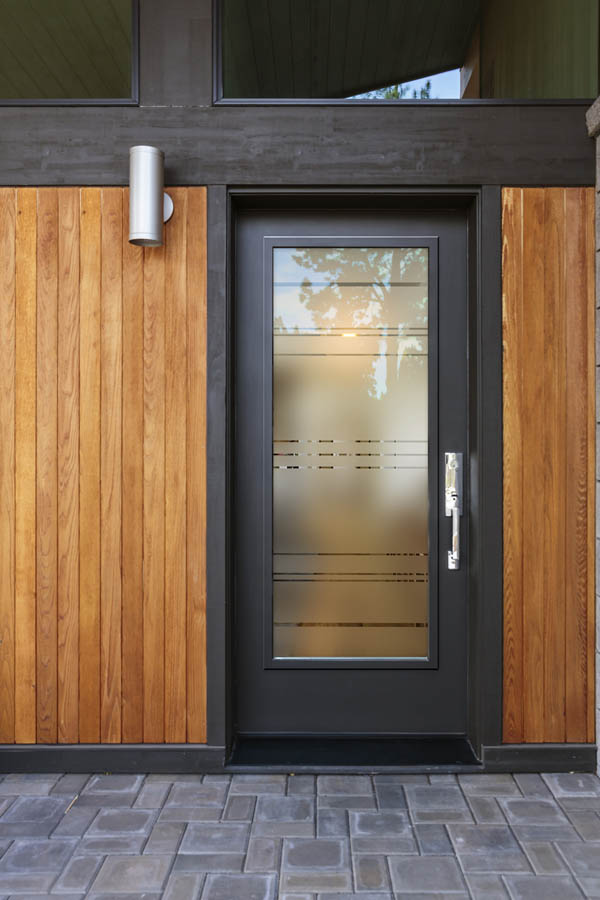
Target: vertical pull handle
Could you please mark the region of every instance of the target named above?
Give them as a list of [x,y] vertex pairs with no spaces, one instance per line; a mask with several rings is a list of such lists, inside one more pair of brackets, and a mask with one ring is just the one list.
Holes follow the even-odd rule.
[[452,519],[451,528],[452,526],[451,544],[451,548],[448,552],[448,569],[458,569],[460,566],[460,526],[458,506],[454,506],[451,511]]
[[445,511],[446,517],[452,517],[451,530],[451,548],[448,552],[448,569],[455,570],[460,569],[460,517],[462,513],[462,488],[463,484],[462,473],[462,463],[463,455],[459,452],[445,452]]

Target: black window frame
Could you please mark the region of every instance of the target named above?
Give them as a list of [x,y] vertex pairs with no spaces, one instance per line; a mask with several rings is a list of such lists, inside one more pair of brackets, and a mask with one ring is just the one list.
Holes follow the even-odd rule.
[[140,68],[140,0],[130,0],[131,4],[132,24],[131,59],[131,96],[122,98],[39,98],[35,99],[21,98],[9,99],[0,97],[0,107],[62,107],[67,106],[71,107],[90,106],[139,106],[140,100],[140,80],[139,76]]
[[[595,101],[597,96],[589,98],[479,98],[425,99],[363,99],[341,98],[226,98],[223,93],[222,14],[222,4],[225,0],[212,0],[213,46],[213,95],[212,106],[309,106],[324,107],[370,106],[430,107],[441,106],[577,106],[589,108]],[[598,65],[598,89],[600,93],[600,51]]]

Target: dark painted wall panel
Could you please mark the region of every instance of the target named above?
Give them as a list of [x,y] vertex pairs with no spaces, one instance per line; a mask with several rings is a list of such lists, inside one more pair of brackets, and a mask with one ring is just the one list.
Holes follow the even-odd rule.
[[212,101],[212,0],[143,0],[140,4],[140,104],[147,106],[165,106],[170,105],[189,106],[208,106]]
[[481,97],[557,98],[562,97],[595,97],[598,91],[598,0],[526,0],[488,0],[483,5],[481,24]]
[[0,174],[1,184],[126,184],[129,146],[141,143],[158,144],[166,153],[168,184],[305,185],[454,185],[469,184],[512,185],[592,185],[594,180],[594,148],[586,133],[584,106],[466,106],[267,107],[157,108],[0,108],[1,157]]

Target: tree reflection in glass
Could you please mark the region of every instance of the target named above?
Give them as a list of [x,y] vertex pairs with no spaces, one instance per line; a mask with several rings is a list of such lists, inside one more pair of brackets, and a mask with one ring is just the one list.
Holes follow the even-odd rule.
[[427,652],[428,599],[427,380],[428,252],[427,248],[310,248],[275,248],[273,297],[274,345],[274,639],[276,656],[374,657],[425,656]]

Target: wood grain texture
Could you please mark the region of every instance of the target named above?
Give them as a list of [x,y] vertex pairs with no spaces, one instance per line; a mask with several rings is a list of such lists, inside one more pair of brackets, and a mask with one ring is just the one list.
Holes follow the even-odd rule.
[[32,187],[17,190],[16,252],[15,259],[16,293],[16,374],[15,397],[15,489],[16,509],[15,532],[15,743],[36,743],[36,540],[36,364],[37,192]]
[[122,211],[123,191],[119,188],[106,188],[102,190],[101,209],[101,389],[100,436],[101,458],[100,494],[101,522],[100,563],[101,581],[100,612],[100,725],[101,741],[119,743],[121,739],[121,464],[122,442]]
[[588,474],[587,455],[589,451],[587,419],[589,407],[587,392],[588,355],[587,314],[588,295],[587,282],[587,237],[585,189],[581,188],[569,192],[566,199],[566,212],[569,225],[566,240],[566,261],[568,276],[566,287],[566,302],[568,310],[566,333],[568,364],[567,373],[567,390],[569,398],[566,427],[567,471],[566,550],[567,605],[570,613],[566,620],[565,634],[569,655],[569,665],[566,675],[566,731],[568,740],[578,742],[587,741],[587,668],[588,540],[587,516],[593,513],[588,508]]
[[79,192],[77,188],[60,189],[58,197],[59,231],[58,258],[58,599],[58,741],[62,743],[77,743],[79,739],[79,442],[79,245]]
[[566,658],[565,635],[565,577],[566,573],[564,524],[566,511],[566,451],[564,436],[567,425],[567,407],[565,327],[567,311],[563,298],[563,286],[565,282],[565,243],[566,235],[565,190],[557,189],[544,195],[544,238],[543,307],[544,349],[543,372],[544,390],[543,415],[544,424],[541,459],[544,481],[543,541],[544,665],[544,734],[546,740],[560,742],[565,741],[565,672]]
[[122,615],[122,742],[143,742],[143,736],[143,459],[143,249],[129,243],[129,198],[127,190],[124,195],[123,216],[123,432],[122,513],[123,568]]
[[206,188],[190,188],[188,192],[187,231],[187,284],[188,306],[187,341],[188,360],[187,391],[187,646],[187,741],[206,742],[206,580],[205,548],[206,540],[206,318],[207,263],[206,256],[207,233]]
[[41,743],[57,743],[57,616],[58,530],[57,411],[58,282],[58,191],[51,189],[39,189],[38,197],[37,266],[37,545],[37,741]]
[[585,199],[586,247],[585,251],[587,296],[586,312],[587,344],[587,477],[587,557],[586,561],[587,573],[587,742],[597,742],[596,727],[596,708],[598,701],[595,688],[597,684],[596,671],[596,538],[596,460],[597,456],[596,439],[596,364],[600,362],[596,357],[596,261],[597,257],[595,227],[596,195],[593,190],[585,190]]
[[186,568],[187,562],[186,477],[187,385],[187,282],[185,265],[187,250],[187,191],[177,188],[170,191],[174,205],[174,212],[166,234],[165,295],[167,299],[165,314],[165,578],[165,621],[170,624],[165,630],[165,667],[164,700],[165,742],[186,742],[186,646],[187,608]]
[[593,740],[594,542],[594,392],[593,189],[581,188],[503,190],[504,494],[504,742],[584,742]]
[[522,548],[523,508],[523,488],[521,458],[522,436],[522,373],[523,347],[522,324],[523,313],[522,264],[522,189],[515,188],[503,190],[503,416],[505,440],[503,446],[504,492],[503,538],[504,542],[504,659],[503,732],[505,741],[518,742],[523,741],[523,619],[522,586],[523,558]]
[[100,361],[101,339],[100,305],[101,287],[101,198],[99,189],[82,189],[80,199],[80,488],[80,532],[79,689],[79,720],[80,742],[93,743],[100,741],[100,455],[100,390],[101,376]]
[[528,367],[523,376],[522,387],[523,418],[522,429],[522,446],[523,484],[527,492],[523,504],[523,592],[526,602],[523,606],[524,700],[524,741],[537,742],[543,740],[544,726],[544,576],[543,565],[536,564],[541,552],[543,561],[543,547],[540,543],[544,528],[544,492],[545,472],[540,460],[540,439],[544,432],[544,393],[545,389],[543,361],[545,348],[544,343],[544,189],[533,189],[523,193],[523,296],[526,309],[523,319],[523,346],[528,357],[537,361],[535,366]]
[[144,564],[143,568],[144,614],[143,643],[144,665],[144,741],[149,742],[163,742],[164,733],[165,569],[165,287],[165,249],[144,248],[144,415],[143,438],[144,466],[143,517],[143,544]]
[[166,246],[145,251],[128,243],[128,194],[121,188],[0,189],[0,431],[0,640],[0,743],[201,742],[206,740],[205,560],[206,300],[206,200],[204,189],[173,189],[176,211],[165,232]]
[[16,519],[15,498],[15,389],[16,381],[15,362],[16,307],[15,265],[16,190],[3,187],[0,191],[0,450],[0,742],[13,743],[15,736],[15,523]]

